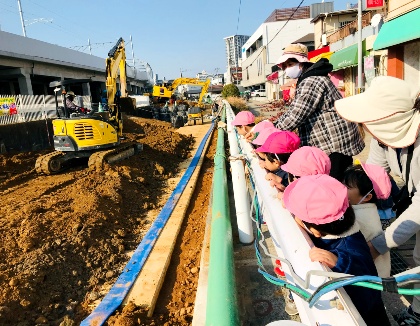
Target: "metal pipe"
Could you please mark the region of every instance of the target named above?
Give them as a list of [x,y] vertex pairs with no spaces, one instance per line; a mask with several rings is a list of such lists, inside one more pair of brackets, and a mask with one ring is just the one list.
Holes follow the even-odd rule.
[[362,57],[362,45],[363,47],[362,40],[362,0],[358,0],[358,51],[358,88],[357,93],[361,93],[363,88],[362,73],[362,64],[363,66]]
[[[230,222],[229,205],[225,157],[224,136],[224,130],[219,127],[216,153],[214,158],[213,195],[211,230],[210,249],[208,280],[208,288],[206,314],[206,326],[233,326],[240,325],[237,304],[235,275],[233,251],[231,221]],[[223,112],[222,121],[225,121],[225,114]]]
[[252,221],[250,215],[250,204],[248,198],[248,193],[245,175],[244,163],[239,157],[240,152],[235,130],[231,123],[234,117],[234,116],[227,113],[227,127],[230,152],[231,157],[230,158],[231,173],[234,195],[236,214],[239,237],[240,242],[244,244],[251,244],[254,239]]

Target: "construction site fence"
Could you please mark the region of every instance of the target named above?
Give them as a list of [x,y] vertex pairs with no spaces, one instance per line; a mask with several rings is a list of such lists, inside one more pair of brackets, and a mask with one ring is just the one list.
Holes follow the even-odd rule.
[[[209,268],[208,277],[208,285],[206,315],[206,326],[234,326],[240,324],[239,320],[234,266],[233,247],[232,230],[229,209],[229,200],[227,184],[226,162],[225,149],[225,130],[222,128],[218,128],[216,153],[214,159],[214,169],[212,199],[213,197],[212,209]],[[225,121],[225,110],[223,110],[222,121]],[[224,101],[224,107],[229,106],[228,102]]]
[[[0,95],[0,125],[14,124],[19,123],[55,118],[57,117],[56,110],[55,97],[52,95]],[[92,108],[91,97],[89,96],[77,96],[76,99],[79,105],[88,108]],[[61,97],[58,102],[61,107],[62,104]]]

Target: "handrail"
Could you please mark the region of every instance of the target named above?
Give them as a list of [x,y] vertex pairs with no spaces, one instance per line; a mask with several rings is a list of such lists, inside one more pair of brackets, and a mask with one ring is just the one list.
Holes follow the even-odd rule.
[[96,308],[87,318],[82,321],[81,326],[101,326],[121,304],[131,288],[144,265],[158,237],[173,211],[181,195],[193,173],[199,161],[206,143],[213,130],[215,122],[214,121],[201,142],[190,164],[159,214],[135,251],[117,280],[107,294]]
[[[231,226],[229,208],[229,204],[227,184],[225,149],[224,145],[225,141],[225,131],[219,127],[218,132],[217,147],[214,159],[213,196],[211,230],[210,249],[208,280],[208,288],[206,314],[206,326],[231,326],[240,325],[237,304],[235,275]],[[223,112],[222,121],[225,121],[225,110]],[[225,109],[228,104],[225,100],[224,102]]]

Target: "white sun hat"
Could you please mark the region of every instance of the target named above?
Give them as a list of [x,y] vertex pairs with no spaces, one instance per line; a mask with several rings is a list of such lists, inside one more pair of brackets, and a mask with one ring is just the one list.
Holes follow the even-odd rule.
[[407,147],[415,142],[418,135],[420,123],[420,111],[414,107],[420,90],[420,86],[394,77],[386,76],[380,76],[373,79],[370,86],[364,93],[348,97],[335,101],[335,108],[339,115],[345,119],[352,122],[363,123],[365,127],[373,136],[386,145],[395,148],[400,148]]

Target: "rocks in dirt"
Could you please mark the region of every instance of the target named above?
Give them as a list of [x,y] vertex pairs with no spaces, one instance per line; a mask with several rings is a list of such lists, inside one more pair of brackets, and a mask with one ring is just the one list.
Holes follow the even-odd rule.
[[63,319],[59,325],[60,326],[74,326],[76,325],[74,321],[67,315],[63,318]]
[[109,279],[113,277],[114,276],[114,272],[112,271],[108,271],[105,275],[107,279]]
[[198,272],[198,268],[196,267],[194,267],[190,269],[190,271],[193,275],[194,274]]
[[98,299],[100,296],[99,292],[95,291],[92,291],[89,295],[89,299],[90,301],[94,301]]
[[19,284],[19,280],[17,278],[13,278],[9,281],[9,285],[12,287],[13,287],[17,286]]
[[46,324],[48,323],[48,319],[47,318],[43,316],[39,316],[35,321],[36,324]]
[[118,228],[117,233],[120,237],[125,237],[126,235],[126,231],[123,229],[119,229]]
[[162,175],[165,173],[165,170],[163,166],[157,162],[155,162],[154,167],[155,165],[155,168],[158,172],[161,176]]

